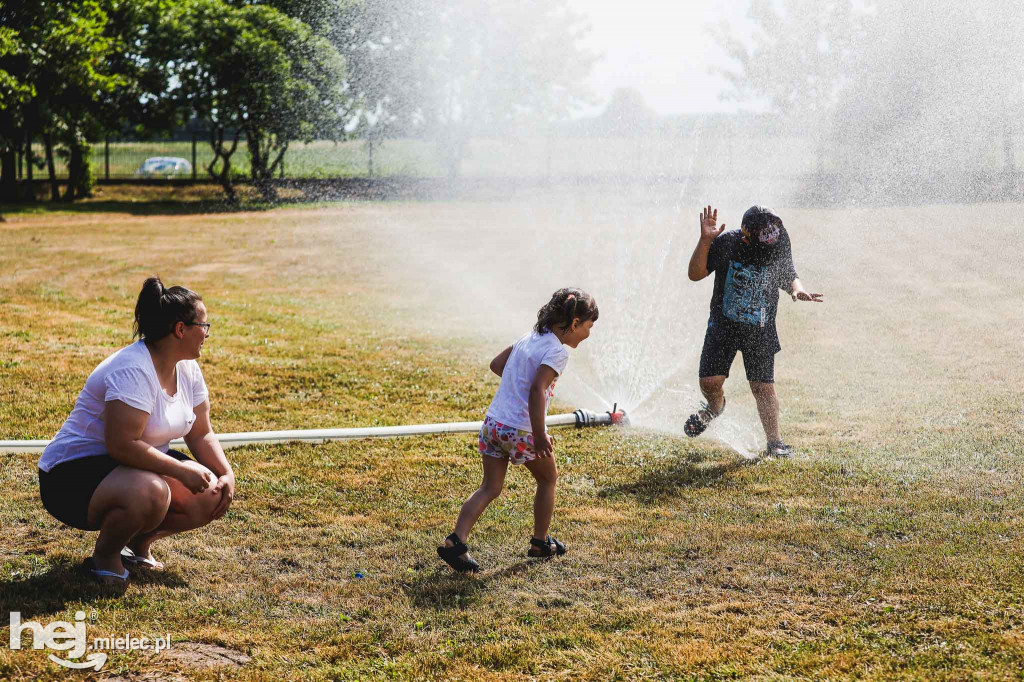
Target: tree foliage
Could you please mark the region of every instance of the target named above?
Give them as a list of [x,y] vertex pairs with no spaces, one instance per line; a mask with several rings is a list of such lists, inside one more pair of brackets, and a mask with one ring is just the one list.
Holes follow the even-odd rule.
[[41,133],[52,156],[52,141],[55,137],[67,150],[71,177],[65,198],[70,200],[89,190],[86,137],[95,134],[104,117],[104,102],[125,80],[111,65],[111,58],[116,52],[116,41],[107,33],[108,17],[103,5],[95,0],[65,0],[42,3],[3,3],[0,10],[7,45],[0,56],[0,70],[6,74],[6,81],[24,84],[15,94],[7,95],[0,116],[0,152],[3,162],[2,174],[5,200],[17,199],[14,187],[14,156],[34,134]]
[[234,201],[232,156],[244,138],[250,159],[251,177],[267,199],[275,198],[273,178],[280,168],[290,141],[363,136],[372,149],[383,137],[400,132],[433,136],[452,175],[456,174],[470,136],[513,132],[517,126],[535,128],[565,117],[573,105],[586,98],[580,86],[593,60],[578,47],[585,28],[563,0],[451,0],[441,4],[428,0],[183,0],[49,0],[39,3],[0,1],[0,175],[11,199],[15,156],[31,138],[43,138],[52,185],[56,193],[54,155],[67,155],[73,176],[67,199],[88,191],[88,141],[114,131],[131,129],[142,135],[162,135],[190,120],[210,124],[214,159],[208,170]]
[[236,200],[232,179],[231,157],[237,146],[240,135],[244,134],[250,157],[251,176],[267,200],[276,199],[272,179],[291,140],[310,140],[317,136],[337,136],[346,102],[343,91],[345,76],[343,60],[327,40],[314,34],[308,26],[266,5],[233,6],[218,0],[186,0],[179,2],[163,26],[166,45],[173,46],[164,57],[175,84],[167,95],[212,124],[211,144],[216,155],[208,170],[223,185],[230,200]]
[[371,142],[391,131],[414,132],[432,137],[450,175],[456,175],[471,135],[513,134],[516,128],[535,128],[566,117],[575,105],[588,98],[582,84],[594,59],[579,46],[586,29],[579,17],[571,12],[564,0],[451,0],[442,4],[427,0],[409,0],[399,3],[388,0],[363,0],[338,16],[329,36],[350,64],[349,92],[356,104],[356,129]]
[[748,15],[756,29],[749,39],[741,38],[724,29],[718,31],[719,41],[739,69],[722,71],[733,88],[724,97],[742,101],[766,101],[772,110],[798,121],[811,121],[832,110],[851,78],[850,66],[860,42],[860,17],[855,11],[851,0],[784,0],[781,4],[768,0],[752,0]]
[[837,145],[856,141],[856,155],[852,162],[860,167],[886,171],[888,181],[903,173],[949,174],[958,175],[988,165],[983,157],[987,148],[1002,156],[1000,146],[1010,150],[1004,157],[1007,168],[1013,168],[1012,133],[1024,110],[1024,7],[992,2],[966,4],[952,0],[935,0],[926,4],[890,0],[877,6],[868,23],[871,39],[861,46],[851,78],[829,127]]
[[416,14],[424,41],[414,81],[422,85],[423,98],[420,110],[426,128],[432,131],[452,176],[456,175],[470,136],[514,133],[516,128],[537,128],[566,117],[574,106],[587,98],[582,83],[594,60],[578,44],[587,29],[562,0],[521,0],[513,4],[502,0],[452,0],[440,8],[425,6]]
[[992,0],[973,3],[945,0],[922,3],[911,0],[877,0],[869,3],[852,0],[752,0],[749,15],[756,29],[750,40],[722,29],[718,38],[738,68],[725,72],[733,87],[727,96],[746,102],[761,101],[795,127],[818,138],[819,154],[829,153],[833,167],[863,177],[869,185],[891,193],[915,193],[948,177],[953,184],[968,182],[974,170],[992,164],[982,157],[1000,153],[1008,170],[1014,170],[1013,132],[1024,106],[1024,6]]
[[34,95],[35,91],[31,83],[23,80],[26,74],[10,70],[12,66],[11,61],[20,57],[23,49],[18,32],[10,27],[0,27],[0,63],[8,67],[6,68],[0,67],[0,111],[9,111],[15,109]]

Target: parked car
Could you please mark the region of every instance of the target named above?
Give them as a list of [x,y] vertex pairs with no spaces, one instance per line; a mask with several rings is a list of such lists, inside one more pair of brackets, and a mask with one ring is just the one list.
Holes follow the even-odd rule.
[[145,160],[135,172],[135,176],[146,177],[170,177],[192,175],[192,167],[190,162],[185,159],[177,157],[150,157]]

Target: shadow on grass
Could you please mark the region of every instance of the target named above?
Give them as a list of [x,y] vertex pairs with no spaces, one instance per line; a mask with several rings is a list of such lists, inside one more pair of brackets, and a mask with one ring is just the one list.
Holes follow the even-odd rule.
[[528,572],[549,558],[542,559],[528,559],[495,571],[484,571],[476,575],[460,574],[443,567],[411,584],[405,586],[404,590],[416,607],[438,610],[461,609],[467,608],[475,603],[480,593],[486,591],[492,581]]
[[133,201],[107,200],[69,203],[57,202],[45,202],[21,205],[13,204],[0,205],[0,215],[13,216],[34,216],[105,213],[122,214],[137,216],[170,216],[246,212],[266,210],[276,207],[272,204],[261,202],[244,202],[235,206],[224,201],[202,199],[204,200],[145,200]]
[[[0,216],[36,216],[105,213],[141,216],[167,216],[261,211],[288,206],[304,206],[345,201],[410,201],[503,200],[519,192],[549,187],[547,178],[461,178],[455,181],[445,178],[411,176],[363,177],[339,177],[329,178],[283,179],[273,182],[280,195],[279,201],[266,201],[247,181],[235,184],[241,203],[231,204],[226,201],[220,187],[210,183],[147,181],[101,183],[95,190],[99,197],[71,202],[41,200],[34,202],[0,204]],[[47,196],[48,188],[37,189],[37,197]]]
[[644,471],[637,480],[630,482],[603,488],[598,492],[598,497],[604,499],[625,496],[633,497],[642,504],[655,504],[672,496],[683,489],[713,488],[728,482],[728,476],[733,472],[759,461],[742,458],[735,458],[726,462],[705,463],[700,459],[690,459],[682,461],[676,461],[669,466]]
[[[7,581],[0,581],[0,603],[8,610],[21,612],[23,621],[33,619],[40,615],[47,616],[62,613],[70,602],[89,602],[101,599],[117,598],[126,591],[118,586],[109,586],[99,583],[88,574],[81,564],[63,561],[45,572]],[[178,573],[164,571],[154,572],[135,571],[131,573],[128,590],[144,585],[160,585],[168,587],[181,587],[187,584]]]

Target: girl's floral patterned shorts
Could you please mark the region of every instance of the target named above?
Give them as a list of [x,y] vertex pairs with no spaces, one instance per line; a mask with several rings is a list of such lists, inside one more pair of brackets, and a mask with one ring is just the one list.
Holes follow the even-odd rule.
[[482,454],[498,458],[508,458],[511,464],[524,464],[537,458],[537,454],[534,450],[532,432],[505,425],[488,416],[484,421],[479,436],[479,450]]

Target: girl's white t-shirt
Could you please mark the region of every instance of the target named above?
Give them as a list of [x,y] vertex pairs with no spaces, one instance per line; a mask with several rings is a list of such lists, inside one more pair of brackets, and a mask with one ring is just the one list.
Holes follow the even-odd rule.
[[[567,349],[553,332],[540,333],[532,331],[516,341],[504,368],[498,390],[487,412],[487,416],[503,424],[527,431],[532,430],[529,412],[529,398],[530,388],[541,365],[548,365],[560,376],[566,367],[569,356]],[[545,414],[557,380],[556,376],[545,396]]]
[[149,350],[141,340],[116,352],[100,363],[90,375],[70,415],[52,441],[46,446],[39,462],[39,469],[47,472],[60,463],[89,456],[107,454],[104,433],[103,415],[106,402],[117,400],[150,414],[140,439],[163,452],[168,452],[170,440],[182,437],[190,431],[195,420],[194,408],[208,399],[208,390],[198,363],[192,359],[176,363],[177,389],[173,398],[161,387]]

